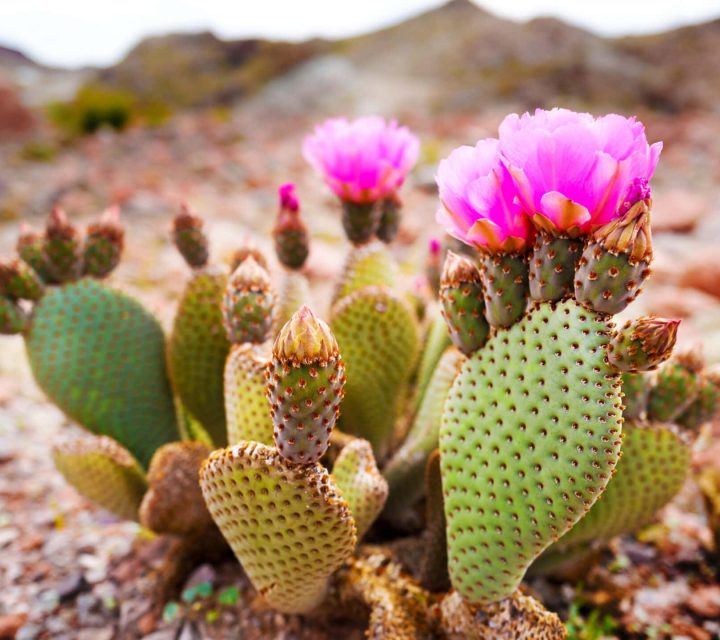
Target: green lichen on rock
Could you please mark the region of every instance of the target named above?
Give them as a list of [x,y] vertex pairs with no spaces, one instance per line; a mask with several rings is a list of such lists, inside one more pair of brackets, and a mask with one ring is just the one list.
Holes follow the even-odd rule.
[[440,433],[440,446],[448,535],[449,569],[453,584],[468,602],[480,604],[498,601],[514,592],[529,565],[541,552],[571,528],[594,503],[610,479],[619,458],[621,423],[620,376],[605,363],[611,327],[602,317],[570,300],[558,304],[540,303],[510,329],[498,332],[464,364],[449,393]]
[[148,464],[153,453],[160,446],[179,437],[174,404],[165,364],[165,338],[158,321],[136,300],[93,279],[84,278],[73,283],[50,288],[35,306],[31,325],[26,334],[26,346],[33,373],[39,385],[57,406],[87,429],[97,434],[110,436],[128,450],[144,467]]

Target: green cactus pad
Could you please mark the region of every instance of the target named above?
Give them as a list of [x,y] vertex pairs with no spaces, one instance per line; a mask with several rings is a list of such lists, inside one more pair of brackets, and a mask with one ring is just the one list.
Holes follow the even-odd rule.
[[388,243],[392,242],[398,234],[400,227],[402,206],[401,203],[396,195],[392,195],[381,201],[381,215],[376,234],[378,238],[383,242]]
[[16,302],[4,296],[0,295],[0,335],[15,335],[23,332],[27,324],[27,318],[24,312]]
[[696,429],[706,422],[711,420],[720,410],[720,381],[715,375],[711,378],[702,373],[698,379],[697,392],[697,396],[693,402],[676,418],[677,423],[690,429]]
[[579,262],[575,277],[575,296],[577,300],[596,311],[608,314],[617,314],[638,296],[641,290],[641,285],[650,273],[649,263],[643,260],[633,261],[626,253],[615,253],[605,250],[600,244],[590,243],[585,249]]
[[49,289],[35,306],[31,326],[26,335],[26,347],[35,379],[48,396],[70,417],[94,433],[110,436],[130,451],[145,468],[154,451],[163,444],[177,439],[179,435],[173,399],[166,371],[165,356],[165,339],[159,323],[139,302],[90,278],[83,278],[77,282]]
[[380,241],[374,241],[359,247],[353,247],[347,257],[332,300],[333,304],[348,295],[354,292],[369,286],[383,286],[393,289],[397,284],[397,266],[387,248]]
[[529,261],[529,287],[531,299],[539,301],[556,301],[573,292],[575,272],[577,263],[580,258],[583,247],[582,240],[560,237],[552,237],[540,231],[536,237],[535,243]]
[[610,479],[619,456],[621,425],[620,378],[606,365],[606,352],[612,328],[603,318],[570,300],[558,304],[538,303],[511,329],[498,332],[466,362],[450,390],[441,427],[440,444],[448,535],[449,569],[454,587],[471,603],[489,603],[507,597],[516,589],[533,558],[563,534],[591,507]]
[[528,263],[526,257],[513,254],[499,254],[495,255],[485,254],[480,257],[480,264],[485,295],[486,318],[492,327],[505,328],[509,327],[521,318],[526,309],[528,293]]
[[347,382],[340,421],[343,431],[370,440],[377,460],[383,459],[387,453],[394,431],[395,420],[401,409],[405,394],[404,389],[415,363],[419,348],[418,326],[413,311],[401,297],[387,289],[378,287],[368,287],[343,298],[332,308],[330,325],[338,342],[346,367]]
[[419,407],[427,387],[441,357],[448,347],[452,344],[447,326],[438,308],[434,307],[430,313],[431,317],[423,341],[424,347],[417,371],[417,377],[415,391],[415,412]]
[[140,522],[147,528],[155,532],[185,536],[197,535],[214,527],[212,520],[204,502],[198,483],[198,473],[203,462],[211,454],[211,449],[203,443],[186,441],[167,444],[158,449],[150,463],[147,479],[149,488],[143,499],[139,510]]
[[652,522],[655,514],[678,493],[686,478],[690,463],[690,445],[675,427],[659,423],[644,425],[628,423],[623,428],[622,456],[615,473],[606,490],[584,517],[548,551],[564,553],[567,549],[598,540],[606,541],[615,536],[635,531]]
[[647,401],[649,390],[649,383],[647,377],[640,373],[624,373],[622,376],[622,391],[624,396],[623,401],[624,407],[623,414],[626,419],[637,419],[643,417],[646,411]]
[[41,234],[33,230],[31,227],[21,224],[21,230],[16,247],[19,257],[32,268],[36,272],[43,282],[48,283],[53,281],[47,269],[43,248],[43,238]]
[[427,589],[433,592],[447,592],[451,587],[448,568],[446,528],[446,521],[444,513],[444,502],[439,450],[435,449],[427,460],[424,482],[426,498],[424,544],[424,552],[420,572],[422,585]]
[[376,202],[359,203],[343,200],[342,203],[342,223],[347,237],[354,245],[361,245],[370,241],[375,234],[378,228],[382,214],[382,210],[380,204]]
[[685,411],[697,397],[698,391],[698,372],[687,367],[684,363],[676,361],[669,361],[658,371],[654,386],[650,390],[647,409],[649,419],[653,421],[671,422]]
[[390,491],[386,512],[388,517],[393,520],[393,516],[400,516],[422,497],[424,488],[423,481],[427,459],[438,446],[439,431],[446,398],[455,378],[466,359],[456,348],[451,347],[445,351],[435,370],[409,432],[400,447],[382,471],[389,485]]
[[65,479],[70,484],[83,496],[101,507],[123,519],[130,520],[138,520],[138,510],[147,486],[145,474],[131,454],[114,440],[106,436],[95,437],[86,435],[85,437],[68,439],[53,448],[52,454],[55,465]]
[[227,279],[223,273],[210,269],[206,269],[195,273],[186,288],[179,305],[168,347],[169,367],[174,387],[188,411],[199,421],[210,435],[216,445],[223,445],[227,440],[223,391],[223,373],[230,346],[223,324],[221,306]]
[[357,537],[359,541],[364,535],[383,509],[388,495],[388,484],[378,471],[370,443],[362,439],[356,439],[344,447],[335,462],[332,473],[332,477],[348,504],[357,528]]
[[80,275],[82,263],[82,248],[80,235],[76,228],[70,223],[65,214],[59,209],[54,209],[48,219],[43,245],[43,255],[46,269],[54,282],[62,283],[76,280]]
[[442,306],[442,314],[447,324],[452,342],[466,355],[473,353],[485,343],[488,337],[490,328],[484,314],[485,310],[484,288],[481,281],[480,273],[475,264],[468,258],[448,252],[441,280],[439,295]]
[[225,329],[229,340],[233,343],[242,343],[246,342],[261,343],[267,340],[273,325],[276,296],[270,282],[269,273],[250,256],[229,277],[223,298],[222,309]]
[[269,353],[267,349],[257,345],[246,343],[233,346],[227,359],[224,376],[225,394],[225,407],[227,419],[228,442],[232,445],[244,441],[253,441],[268,445],[273,445],[273,423],[270,410],[270,406],[266,397],[266,371],[269,361]]
[[307,278],[301,273],[297,271],[285,271],[282,276],[279,288],[277,306],[276,305],[275,334],[286,323],[299,308],[305,304],[309,304],[311,300],[311,294],[309,284]]
[[103,279],[119,265],[124,245],[124,231],[117,218],[117,214],[111,209],[107,217],[88,227],[83,249],[83,274]]
[[356,541],[356,528],[346,500],[342,497],[322,465],[295,465],[282,458],[275,449],[258,443],[242,443],[233,447],[214,452],[200,470],[200,483],[209,511],[254,585],[270,606],[287,613],[303,613],[314,609],[325,597],[328,577],[353,553]]
[[15,260],[8,263],[0,263],[0,294],[14,300],[23,300],[36,301],[43,295],[44,289],[43,283],[33,269],[28,264],[21,260]]

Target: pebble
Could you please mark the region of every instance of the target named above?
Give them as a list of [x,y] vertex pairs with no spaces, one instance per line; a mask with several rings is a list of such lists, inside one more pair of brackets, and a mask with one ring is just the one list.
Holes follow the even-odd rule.
[[28,617],[26,613],[17,613],[15,614],[9,614],[0,616],[0,638],[14,638],[17,632],[25,623]]
[[15,640],[36,640],[39,636],[43,629],[39,625],[32,623],[27,623],[22,626],[17,632],[15,636]]
[[58,596],[61,603],[67,602],[73,599],[79,594],[85,591],[89,588],[89,584],[82,573],[76,572],[63,579],[57,589]]

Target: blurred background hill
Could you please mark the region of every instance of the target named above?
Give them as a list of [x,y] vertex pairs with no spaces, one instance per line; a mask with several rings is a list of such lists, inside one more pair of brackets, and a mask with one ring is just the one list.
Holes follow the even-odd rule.
[[[453,0],[444,5],[377,31],[354,37],[287,42],[265,39],[223,39],[208,31],[169,34],[142,39],[114,66],[66,69],[38,64],[21,51],[0,46],[0,250],[11,249],[18,219],[40,220],[57,203],[81,222],[115,201],[145,243],[128,267],[127,280],[151,285],[163,279],[165,266],[157,267],[146,241],[150,238],[171,269],[180,267],[166,247],[166,224],[183,199],[212,220],[222,251],[243,233],[266,234],[272,224],[277,184],[295,180],[321,250],[310,264],[320,274],[337,268],[343,246],[333,199],[300,156],[302,137],[326,116],[374,113],[396,117],[416,131],[423,141],[421,160],[406,190],[407,212],[402,236],[408,262],[420,262],[426,236],[438,232],[433,222],[436,203],[433,175],[438,161],[455,146],[495,134],[498,123],[507,112],[559,105],[599,113],[637,114],[647,125],[650,141],[664,140],[665,148],[655,184],[656,275],[648,301],[649,311],[691,317],[708,312],[710,320],[697,323],[720,326],[720,265],[709,240],[720,236],[720,74],[720,18],[651,35],[606,38],[554,18],[537,18],[523,22],[498,17],[468,0]],[[708,347],[720,360],[720,337]]]

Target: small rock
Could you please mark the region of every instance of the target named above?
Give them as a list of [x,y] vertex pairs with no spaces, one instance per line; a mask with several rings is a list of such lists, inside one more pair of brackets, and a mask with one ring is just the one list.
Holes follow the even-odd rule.
[[156,630],[157,626],[157,622],[155,612],[149,611],[138,620],[137,624],[137,628],[140,633],[145,636],[151,633]]
[[716,585],[704,585],[693,589],[692,594],[686,604],[694,613],[705,618],[715,619],[720,618],[720,586]]
[[112,640],[114,635],[114,629],[106,627],[104,628],[91,628],[80,630],[77,636],[77,640]]
[[61,603],[67,602],[73,599],[79,594],[88,590],[89,584],[82,573],[73,573],[65,578],[60,584],[57,589],[58,596]]
[[188,620],[183,626],[178,636],[178,640],[201,640],[201,636],[199,631],[194,623]]
[[720,256],[715,248],[704,251],[687,261],[679,280],[680,284],[684,286],[694,288],[709,294],[720,299]]
[[214,568],[208,564],[202,564],[193,571],[187,580],[184,586],[184,589],[189,589],[206,582],[214,586],[217,576],[217,574]]
[[692,231],[702,217],[709,212],[710,206],[707,198],[687,191],[676,189],[657,193],[654,198],[652,216],[652,226],[654,232],[670,231],[684,233]]
[[32,623],[28,623],[19,628],[15,636],[15,640],[36,640],[39,636],[42,631],[41,627],[39,625]]
[[26,622],[28,615],[25,613],[19,613],[15,614],[9,614],[0,616],[0,639],[5,640],[15,638],[17,632]]

